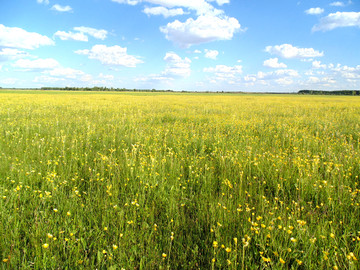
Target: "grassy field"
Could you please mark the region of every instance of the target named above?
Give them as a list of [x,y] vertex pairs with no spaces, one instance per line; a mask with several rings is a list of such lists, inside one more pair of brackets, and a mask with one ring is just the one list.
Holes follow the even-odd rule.
[[0,91],[0,252],[2,269],[263,269],[360,269],[360,189],[359,185],[360,163],[360,101],[358,97],[322,96],[146,93],[102,93],[23,91]]

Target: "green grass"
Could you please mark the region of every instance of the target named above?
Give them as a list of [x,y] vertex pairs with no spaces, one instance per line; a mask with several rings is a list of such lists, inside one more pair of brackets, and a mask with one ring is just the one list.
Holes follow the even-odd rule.
[[18,92],[0,91],[0,252],[2,269],[283,269],[359,269],[360,245],[360,191],[359,187],[360,155],[359,143],[360,127],[360,100],[355,97],[308,97],[292,95],[285,96],[149,93],[99,93],[42,91]]

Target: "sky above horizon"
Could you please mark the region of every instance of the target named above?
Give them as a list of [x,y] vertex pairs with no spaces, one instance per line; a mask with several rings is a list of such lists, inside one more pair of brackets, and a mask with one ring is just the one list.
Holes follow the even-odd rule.
[[115,88],[202,91],[240,91],[291,92],[303,89],[330,90],[341,89],[360,90],[360,1],[304,0],[142,0],[0,0],[0,88],[72,87],[84,87],[103,86]]

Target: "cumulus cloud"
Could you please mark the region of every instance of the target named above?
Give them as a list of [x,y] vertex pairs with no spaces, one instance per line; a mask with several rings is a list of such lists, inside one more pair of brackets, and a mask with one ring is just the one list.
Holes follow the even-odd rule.
[[17,49],[11,48],[4,48],[0,50],[0,61],[1,63],[2,59],[6,60],[9,59],[13,59],[25,57],[29,56],[29,54],[27,52],[21,51]]
[[58,37],[62,40],[69,40],[82,41],[86,42],[88,41],[88,37],[83,33],[79,32],[80,33],[74,33],[70,31],[68,32],[62,31],[58,31],[53,35],[57,37]]
[[143,11],[144,13],[148,15],[161,15],[165,18],[186,14],[183,10],[182,8],[170,9],[160,6],[158,7],[150,7],[152,8],[146,7]]
[[84,34],[87,34],[97,39],[101,39],[102,40],[106,39],[108,33],[109,32],[103,29],[97,29],[89,27],[79,26],[81,27],[74,27],[74,30]]
[[290,44],[281,44],[283,45],[269,46],[265,47],[265,51],[271,54],[274,54],[287,59],[292,58],[306,58],[321,57],[325,54],[323,53],[313,49],[314,48],[301,48],[295,47]]
[[99,78],[112,81],[113,79],[114,81],[114,76],[113,75],[109,75],[101,73],[98,75]]
[[172,41],[181,47],[186,48],[190,47],[191,45],[209,42],[217,40],[230,40],[236,31],[243,30],[236,18],[225,16],[224,11],[214,7],[210,2],[216,2],[219,6],[231,2],[228,0],[111,0],[114,2],[125,4],[135,5],[141,3],[149,3],[158,6],[154,7],[147,7],[142,11],[149,15],[161,15],[165,17],[168,17],[187,14],[191,11],[197,13],[197,18],[189,18],[184,22],[177,20],[169,23],[165,26],[160,27],[160,31],[165,34],[166,39]]
[[85,75],[85,74],[83,71],[74,69],[72,68],[59,67],[48,71],[45,71],[44,74],[47,74],[51,76],[60,77],[66,77],[64,78],[74,79],[78,77],[78,76]]
[[320,69],[321,68],[326,69],[327,66],[325,64],[321,64],[321,61],[313,61],[312,63],[312,67],[316,69]]
[[322,86],[324,87],[329,86],[336,83],[336,80],[334,78],[327,76],[319,78],[320,77],[310,76],[307,81],[308,84],[313,85]]
[[317,8],[311,8],[305,11],[305,13],[311,15],[315,15],[322,14],[324,11],[325,10],[319,7],[315,7]]
[[279,70],[268,72],[262,72],[260,70],[257,74],[257,79],[260,80],[276,80],[284,78],[294,77],[298,77],[299,75],[298,71],[291,69],[279,69]]
[[103,40],[107,37],[108,32],[106,30],[87,27],[82,26],[80,27],[74,27],[73,29],[78,32],[74,32],[76,33],[69,31],[70,32],[61,31],[57,31],[54,35],[54,36],[58,37],[62,40],[69,40],[82,41],[87,42],[88,40],[88,36],[86,35],[89,35],[95,38]]
[[205,72],[214,73],[216,77],[216,80],[219,80],[224,81],[224,80],[240,78],[239,76],[242,74],[242,66],[238,65],[233,66],[219,65],[214,66],[216,67],[212,67],[204,68],[203,71]]
[[19,80],[16,78],[4,78],[6,79],[1,79],[0,82],[2,84],[8,85],[12,85],[16,84]]
[[37,3],[42,4],[48,5],[49,4],[49,0],[37,0]]
[[59,66],[59,64],[57,60],[50,58],[46,58],[48,59],[38,59],[34,60],[26,59],[19,59],[19,60],[15,62],[14,66],[20,68],[30,70],[40,70],[53,69]]
[[171,86],[171,82],[176,81],[174,80],[184,78],[190,76],[191,72],[191,61],[188,57],[183,58],[173,52],[167,52],[163,59],[166,63],[166,67],[161,73],[157,74],[152,74],[145,76],[139,76],[134,79],[134,81],[143,84],[147,87],[150,85],[157,87]]
[[345,5],[343,2],[337,1],[335,2],[330,3],[330,6],[342,7],[346,6]]
[[320,19],[320,23],[316,25],[312,28],[312,31],[328,31],[341,27],[360,27],[360,12],[337,12],[335,13],[331,13],[325,17],[324,17]]
[[191,61],[190,59],[186,57],[183,60],[180,56],[173,52],[167,52],[164,58],[164,59],[167,63],[167,65],[165,71],[161,74],[165,76],[185,77],[189,76],[191,73],[191,69],[190,67]]
[[339,64],[323,64],[319,61],[314,61],[312,64],[312,69],[305,73],[305,75],[309,76],[306,82],[305,80],[305,85],[308,84],[310,88],[312,85],[316,85],[318,87],[332,87],[335,89],[350,87],[351,88],[357,88],[359,84],[360,80],[360,65],[354,66],[350,66]]
[[137,4],[142,1],[140,0],[113,0],[111,1],[116,2],[122,4],[136,5]]
[[139,59],[139,57],[127,54],[127,49],[125,46],[124,48],[117,45],[108,47],[105,45],[94,45],[89,51],[88,49],[82,50],[78,50],[74,52],[81,55],[87,55],[89,59],[94,59],[99,61],[103,64],[110,65],[116,65],[128,67],[136,67],[137,64],[143,63],[143,61]]
[[278,58],[271,58],[269,59],[264,61],[263,65],[266,67],[275,68],[287,68],[287,65],[283,63],[279,63],[278,60]]
[[[221,6],[221,5],[230,3],[230,0],[216,0],[216,3]],[[215,0],[210,0],[213,1]]]
[[56,5],[53,5],[51,9],[59,12],[72,12],[72,8],[71,7],[67,5],[68,6],[62,6],[58,4],[54,4]]
[[[124,4],[135,5],[139,3],[144,2],[168,8],[180,7],[187,8],[187,9],[195,11],[198,15],[206,15],[204,14],[211,15],[218,15],[223,13],[224,12],[220,10],[215,8],[205,0],[111,0],[114,2],[120,3]],[[228,0],[217,0],[217,4],[221,5],[228,2]]]
[[346,79],[359,80],[360,80],[360,65],[358,65],[355,67],[351,67],[344,65],[338,64],[335,66],[336,65],[331,65],[330,67],[332,71],[336,74],[337,77],[341,77]]
[[217,57],[219,53],[217,50],[211,50],[205,49],[205,57],[211,59],[216,60]]
[[232,39],[235,32],[241,29],[241,27],[237,19],[225,16],[221,17],[213,16],[200,16],[195,20],[191,17],[184,22],[176,20],[160,28],[160,31],[164,33],[166,38],[167,39],[177,44],[181,47],[187,48],[195,44],[199,44],[213,41],[218,40],[228,40]]
[[290,85],[294,83],[294,80],[290,78],[287,77],[283,78],[275,79],[275,82],[280,85]]
[[28,32],[23,29],[15,27],[7,27],[1,24],[0,25],[0,46],[3,47],[17,48],[26,49],[35,49],[41,46],[51,45],[55,45],[54,41],[47,37],[37,33],[33,32]]

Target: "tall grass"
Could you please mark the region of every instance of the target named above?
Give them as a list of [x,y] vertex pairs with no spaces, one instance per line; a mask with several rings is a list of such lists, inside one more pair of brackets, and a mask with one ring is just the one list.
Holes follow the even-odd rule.
[[56,92],[10,92],[2,91],[0,96],[0,252],[2,269],[293,269],[360,269],[360,191],[359,187],[360,153],[359,145],[360,127],[360,100],[355,97],[337,97],[193,94],[95,94]]

